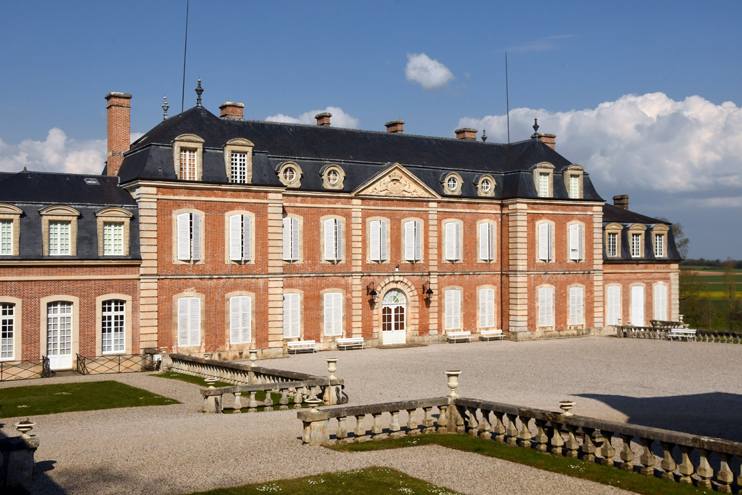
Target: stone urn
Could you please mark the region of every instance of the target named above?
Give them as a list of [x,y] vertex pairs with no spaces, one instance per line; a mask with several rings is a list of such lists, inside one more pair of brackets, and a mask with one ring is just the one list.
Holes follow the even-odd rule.
[[16,430],[20,432],[22,437],[27,438],[31,435],[27,434],[30,432],[36,424],[27,418],[27,419],[18,423],[14,424]]
[[216,378],[207,378],[204,380],[207,385],[209,389],[213,389],[216,387],[214,386],[217,380]]
[[328,371],[330,374],[329,378],[330,380],[334,380],[337,378],[334,374],[337,369],[337,364],[338,358],[327,358],[327,363]]
[[574,415],[570,412],[574,407],[576,402],[572,401],[565,400],[559,402],[559,406],[565,416],[572,416]]
[[247,352],[249,352],[249,359],[251,363],[251,367],[255,367],[258,356],[258,350],[256,349],[251,349]]
[[304,401],[310,408],[309,412],[314,413],[316,413],[320,411],[316,408],[319,404],[323,403],[322,399],[320,399],[314,395]]
[[447,385],[451,390],[449,397],[458,397],[455,391],[459,384],[458,380],[462,370],[445,370],[444,373],[448,376],[448,381]]

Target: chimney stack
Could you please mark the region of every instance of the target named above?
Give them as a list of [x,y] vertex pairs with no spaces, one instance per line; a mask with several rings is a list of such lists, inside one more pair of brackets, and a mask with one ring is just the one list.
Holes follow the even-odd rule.
[[476,135],[478,131],[472,128],[463,128],[455,130],[456,138],[464,140],[476,140]]
[[538,133],[539,126],[536,118],[533,128],[535,133],[530,137],[533,139],[537,139],[548,146],[553,150],[555,150],[555,141],[556,135],[552,134],[548,134]]
[[322,126],[330,126],[330,119],[332,115],[327,112],[323,112],[316,115],[315,118],[317,121],[317,125]]
[[613,197],[614,205],[615,206],[619,208],[621,208],[625,210],[628,210],[629,206],[629,195],[617,195]]
[[221,118],[236,119],[243,119],[243,114],[244,104],[240,103],[236,103],[227,101],[219,106],[221,113]]
[[105,96],[107,103],[107,164],[106,169],[109,176],[116,176],[123,160],[123,153],[130,149],[130,104],[131,94],[118,92],[111,92]]
[[393,121],[387,122],[385,125],[387,129],[387,133],[403,133],[403,126],[405,122],[402,120],[395,120]]

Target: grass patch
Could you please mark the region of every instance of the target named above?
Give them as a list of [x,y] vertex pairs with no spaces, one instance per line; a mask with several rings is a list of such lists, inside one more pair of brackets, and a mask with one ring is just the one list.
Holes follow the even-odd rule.
[[272,493],[300,493],[304,495],[325,494],[366,494],[370,495],[394,493],[421,494],[458,495],[458,493],[426,482],[389,468],[372,467],[364,469],[277,481],[225,489],[219,489],[203,492],[197,492],[192,495],[246,495]]
[[156,394],[115,381],[97,381],[99,382],[74,383],[17,387],[0,389],[0,417],[7,418],[25,416],[31,416],[76,411],[82,411],[131,407],[179,404],[176,400],[160,396]]
[[357,452],[427,445],[436,445],[476,453],[526,465],[545,470],[592,481],[647,495],[659,495],[712,494],[716,492],[694,486],[682,484],[659,478],[645,476],[635,472],[628,472],[615,468],[571,458],[558,457],[528,449],[508,446],[494,441],[471,437],[467,435],[433,435],[391,439],[330,447],[335,450],[347,452]]

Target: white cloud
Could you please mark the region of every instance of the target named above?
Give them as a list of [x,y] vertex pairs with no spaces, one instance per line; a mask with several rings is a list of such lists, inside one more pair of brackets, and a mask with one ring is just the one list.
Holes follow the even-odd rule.
[[556,40],[575,37],[575,35],[568,34],[566,35],[559,35],[546,37],[517,46],[507,48],[506,51],[520,52],[521,53],[535,51],[549,51],[557,48]]
[[[564,112],[552,112],[542,109],[517,108],[510,112],[511,141],[521,140],[531,135],[534,118],[538,118],[539,132],[557,134],[557,151],[575,163],[583,164],[594,179],[612,186],[666,192],[712,192],[721,189],[742,189],[742,109],[731,102],[716,105],[699,96],[691,96],[682,101],[675,101],[661,92],[642,95],[626,95],[615,101],[602,103],[597,108]],[[480,119],[461,118],[457,127],[472,127],[486,130],[491,140],[505,142],[507,138],[506,115],[494,115]]]
[[446,66],[439,62],[428,57],[425,53],[417,54],[411,54],[407,53],[408,62],[405,68],[405,74],[408,81],[419,83],[425,90],[431,91],[439,89],[447,84],[451,80],[455,78],[452,73]]
[[276,115],[267,117],[265,121],[276,122],[307,124],[316,124],[315,115],[324,112],[332,113],[331,122],[331,126],[354,129],[358,127],[360,123],[359,119],[351,116],[338,107],[330,106],[323,110],[313,110],[302,114],[297,117],[288,116],[280,113]]

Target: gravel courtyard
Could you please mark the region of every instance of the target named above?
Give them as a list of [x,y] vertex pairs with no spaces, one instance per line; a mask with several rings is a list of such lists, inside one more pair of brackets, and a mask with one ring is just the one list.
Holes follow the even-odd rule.
[[[294,411],[235,415],[205,415],[199,412],[201,402],[197,385],[141,374],[84,377],[79,376],[0,384],[0,388],[71,381],[116,380],[182,401],[180,405],[79,412],[33,417],[41,444],[36,456],[40,471],[33,493],[137,493],[160,494],[179,493],[380,465],[391,467],[416,477],[468,494],[575,493],[625,493],[617,489],[474,454],[455,452],[437,446],[351,454],[301,446],[301,426]],[[326,375],[326,357],[339,357],[337,376],[344,378],[352,405],[445,395],[448,391],[443,369],[461,369],[459,395],[534,407],[556,409],[557,401],[570,398],[577,402],[574,413],[742,441],[742,423],[737,412],[742,409],[742,346],[723,344],[667,342],[594,337],[578,339],[526,342],[496,342],[308,354],[259,362],[268,367]],[[0,420],[2,435],[15,436],[14,419]]]

